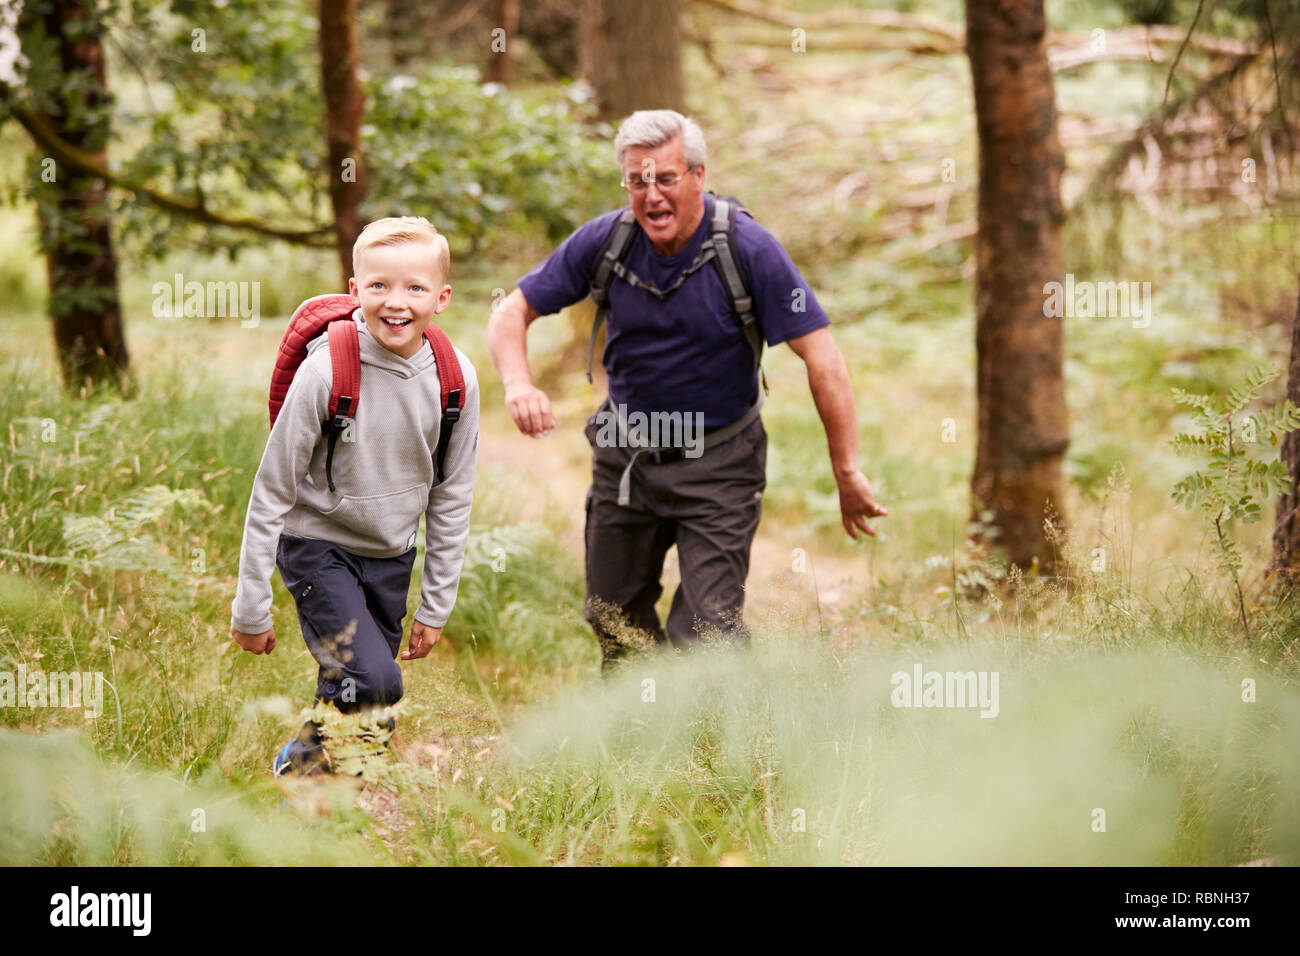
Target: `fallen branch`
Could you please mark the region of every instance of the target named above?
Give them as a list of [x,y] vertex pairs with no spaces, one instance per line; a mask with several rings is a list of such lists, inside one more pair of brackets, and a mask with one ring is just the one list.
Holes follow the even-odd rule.
[[830,29],[855,26],[868,26],[884,29],[913,30],[932,34],[957,45],[959,51],[964,41],[964,31],[958,27],[927,17],[887,11],[838,11],[822,14],[807,14],[770,8],[748,0],[698,0],[703,3],[743,16],[786,27],[808,29]]
[[[848,36],[819,36],[815,38],[807,38],[803,41],[806,50],[867,52],[884,51],[901,51],[921,55],[951,55],[962,51],[961,45],[953,46],[949,41],[883,37],[859,34]],[[782,48],[790,52],[793,39],[788,35],[768,33],[757,31],[737,31],[734,41],[737,45]]]
[[[1218,56],[1237,56],[1257,52],[1256,46],[1234,39],[1196,34],[1187,34],[1178,28],[1167,26],[1154,25],[1126,27],[1105,32],[1107,46],[1117,42],[1122,43],[1141,42],[1146,44],[1167,45],[1179,44],[1186,38],[1189,47]],[[1090,37],[1074,34],[1051,32],[1048,36],[1048,45],[1075,45],[1092,42]]]
[[973,221],[951,224],[934,233],[923,235],[915,245],[898,255],[891,257],[891,261],[898,261],[927,253],[943,245],[973,237],[978,233],[978,224]]
[[[1160,48],[1175,42],[1166,35],[1158,40],[1145,28],[1126,28],[1107,32],[1102,50],[1095,50],[1090,39],[1075,36],[1056,35],[1048,45],[1049,62],[1053,72],[1060,72],[1088,63],[1112,60],[1135,60],[1156,63],[1166,62]],[[1206,37],[1196,47],[1203,52],[1220,57],[1237,57],[1253,53],[1255,49],[1238,41]]]
[[1193,91],[1185,97],[1164,105],[1148,118],[1134,133],[1131,138],[1115,151],[1075,201],[1076,206],[1093,200],[1112,187],[1128,166],[1130,160],[1147,149],[1147,139],[1157,142],[1164,138],[1167,128],[1181,112],[1192,108],[1235,81],[1249,65],[1256,61],[1259,53],[1251,53],[1239,57],[1225,69],[1206,79]]
[[[767,7],[752,0],[696,0],[700,3],[763,22],[793,29],[824,30],[858,27],[925,33],[934,38],[928,41],[903,39],[870,38],[859,35],[848,37],[820,37],[808,47],[829,50],[900,50],[919,54],[942,55],[962,53],[965,48],[964,29],[932,18],[889,11],[838,11],[820,14],[805,14]],[[1055,70],[1106,59],[1139,59],[1162,62],[1152,51],[1152,47],[1179,44],[1216,56],[1236,57],[1257,52],[1255,47],[1235,39],[1193,34],[1174,27],[1156,25],[1127,27],[1105,31],[1105,51],[1091,52],[1093,36],[1062,32],[1049,32],[1046,39]],[[739,42],[760,46],[790,46],[790,37],[779,38],[758,34],[742,34]]]
[[[1158,63],[1166,62],[1158,48],[1146,43],[1140,34],[1126,34],[1117,31],[1108,38],[1105,51],[1093,51],[1091,39],[1070,37],[1071,45],[1056,44],[1048,47],[1049,66],[1053,72],[1063,72],[1092,62],[1125,60]],[[852,35],[821,35],[803,38],[802,45],[806,51],[899,52],[917,55],[955,55],[963,52],[963,47],[943,41],[910,38],[905,36],[856,34]],[[733,34],[735,44],[743,46],[764,47],[791,50],[793,41],[790,36],[758,30],[741,30]],[[1217,56],[1233,56],[1250,55],[1250,48],[1232,41],[1229,45],[1215,45],[1211,52]],[[1238,46],[1247,50],[1246,54],[1237,53]],[[696,35],[687,35],[687,39],[698,41]]]

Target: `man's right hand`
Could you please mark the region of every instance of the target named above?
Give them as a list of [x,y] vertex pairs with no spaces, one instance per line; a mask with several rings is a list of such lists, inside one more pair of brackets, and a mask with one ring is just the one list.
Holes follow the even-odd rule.
[[529,304],[520,289],[516,288],[495,307],[488,323],[488,343],[493,363],[504,386],[506,405],[518,429],[530,437],[539,438],[555,428],[555,423],[549,399],[543,391],[533,385],[528,371],[526,341],[527,327],[540,316]]
[[270,654],[276,645],[274,627],[259,634],[247,634],[232,627],[230,632],[233,639],[245,650],[254,654]]
[[515,423],[521,432],[532,437],[539,438],[555,428],[555,422],[549,399],[546,393],[529,382],[518,382],[506,387],[505,402]]

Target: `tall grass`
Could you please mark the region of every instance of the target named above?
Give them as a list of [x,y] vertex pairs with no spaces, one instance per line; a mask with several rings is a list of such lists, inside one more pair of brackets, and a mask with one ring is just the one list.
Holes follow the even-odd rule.
[[[712,646],[639,658],[616,680],[597,679],[595,645],[581,620],[581,561],[560,544],[561,518],[534,525],[512,519],[513,477],[485,467],[457,610],[435,657],[411,666],[392,765],[370,789],[390,804],[372,819],[342,804],[322,811],[344,832],[364,831],[339,857],[430,863],[1227,863],[1259,858],[1296,862],[1300,766],[1289,743],[1300,729],[1294,615],[1288,606],[1256,609],[1251,648],[1235,636],[1222,582],[1192,569],[1161,590],[1138,558],[1131,495],[1147,496],[1114,477],[1090,527],[1059,543],[1079,577],[1072,592],[1029,577],[1004,601],[977,587],[998,569],[988,557],[966,550],[918,568],[902,556],[882,556],[879,587],[815,628],[787,608],[755,622],[756,644],[743,654]],[[310,696],[315,666],[297,638],[292,604],[278,587],[273,612],[282,647],[268,659],[239,653],[226,638],[244,506],[266,432],[260,404],[213,374],[158,368],[143,377],[135,397],[69,398],[17,363],[8,364],[0,397],[5,528],[0,557],[0,669],[102,671],[112,686],[99,721],[57,708],[0,708],[0,723],[30,732],[0,734],[0,755],[8,770],[3,823],[27,832],[9,858],[21,862],[272,862],[280,850],[257,851],[263,810],[278,802],[264,769]],[[890,704],[890,675],[913,668],[1000,673],[1000,714],[989,720],[968,709],[897,709]],[[194,780],[216,789],[203,805],[248,803],[214,850],[187,831]],[[110,795],[72,816],[60,794],[95,790]],[[55,732],[81,728],[97,756]],[[1255,702],[1243,701],[1243,680],[1255,681]],[[1108,555],[1100,571],[1091,547],[1099,541]]]
[[[504,831],[538,848],[545,859],[574,862],[854,864],[1225,864],[1266,857],[1285,863],[1300,860],[1300,761],[1290,743],[1300,728],[1300,698],[1243,661],[1216,669],[1176,653],[1115,653],[1074,649],[1029,655],[987,643],[921,653],[862,648],[840,658],[826,644],[773,639],[743,654],[707,649],[688,660],[640,661],[620,679],[527,715],[512,735],[499,778],[488,777],[477,791],[483,805],[503,808]],[[891,674],[920,664],[928,670],[1000,672],[1000,712],[988,720],[972,709],[897,709],[890,704]],[[1259,675],[1257,703],[1241,701],[1241,677]]]
[[[638,658],[618,678],[599,679],[597,647],[581,617],[582,569],[562,515],[521,522],[513,505],[541,492],[524,468],[482,467],[458,606],[434,655],[409,665],[392,759],[358,801],[348,788],[291,787],[288,813],[265,772],[314,688],[315,665],[299,638],[293,603],[277,585],[273,616],[280,644],[271,657],[245,655],[227,640],[244,511],[266,436],[265,388],[282,317],[300,299],[336,285],[330,256],[274,247],[232,264],[189,255],[150,265],[123,258],[123,311],[139,387],[133,396],[68,397],[56,387],[29,209],[8,212],[0,286],[12,306],[0,375],[0,669],[102,671],[111,687],[98,721],[58,708],[0,708],[0,863],[318,863],[370,861],[455,864],[1002,863],[1300,863],[1300,711],[1294,606],[1252,608],[1251,645],[1242,643],[1202,532],[1167,499],[1179,472],[1163,439],[1180,426],[1167,386],[1208,387],[1286,347],[1280,325],[1247,335],[1224,319],[1208,275],[1232,289],[1232,273],[1193,239],[1143,226],[1109,245],[1104,221],[1071,220],[1071,270],[1157,281],[1157,319],[1147,331],[1073,320],[1065,341],[1072,442],[1065,464],[1073,590],[1031,578],[1001,600],[983,588],[1004,573],[994,560],[962,545],[975,432],[973,304],[960,242],[912,256],[870,243],[903,177],[881,175],[840,210],[831,199],[851,175],[954,156],[962,175],[946,221],[972,217],[975,168],[967,70],[960,58],[880,74],[874,101],[861,100],[860,57],[782,58],[796,82],[779,95],[764,87],[775,65],[702,83],[711,138],[710,187],[740,196],[787,246],[831,315],[855,385],[865,469],[891,514],[869,544],[844,539],[826,449],[801,364],[785,349],[769,350],[769,482],[760,534],[855,572],[848,598],[813,615],[768,593],[753,593],[755,645],[741,654],[716,646]],[[467,262],[453,265],[454,307],[441,318],[481,371],[485,431],[508,429],[482,334],[492,299],[526,269]],[[152,282],[264,276],[260,329],[151,318]],[[891,676],[920,664],[927,671],[999,672],[999,713],[891,706]],[[1242,274],[1239,285],[1289,281],[1277,236],[1239,227],[1240,261],[1272,263]],[[1106,109],[1126,110],[1155,88],[1128,73]],[[563,323],[536,326],[533,351],[564,349]],[[1058,82],[1063,105],[1094,95],[1092,75]],[[1261,564],[1264,528],[1242,536],[1250,562]],[[927,6],[961,20],[957,2]],[[776,96],[784,130],[769,129]],[[1123,19],[1106,3],[1103,26]]]
[[309,825],[297,814],[269,815],[250,805],[247,794],[216,779],[181,781],[161,774],[104,762],[75,733],[64,731],[38,736],[0,729],[0,865],[106,866],[111,865],[341,865],[383,862],[371,845],[346,831],[367,822],[341,802],[330,820]]

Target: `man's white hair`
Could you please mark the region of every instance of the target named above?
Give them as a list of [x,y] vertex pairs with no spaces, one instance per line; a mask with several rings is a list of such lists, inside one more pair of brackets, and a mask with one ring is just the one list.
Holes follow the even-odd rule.
[[616,158],[621,168],[626,148],[633,146],[654,149],[681,135],[683,143],[684,157],[689,169],[695,169],[706,162],[706,145],[702,131],[695,121],[673,110],[658,110],[642,110],[634,112],[621,123],[615,141]]

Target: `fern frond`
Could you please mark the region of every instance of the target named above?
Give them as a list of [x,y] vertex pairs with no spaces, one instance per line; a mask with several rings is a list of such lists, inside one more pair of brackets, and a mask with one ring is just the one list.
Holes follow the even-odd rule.
[[159,485],[145,488],[110,506],[101,515],[66,515],[63,521],[64,544],[71,556],[85,565],[115,571],[129,570],[180,573],[179,567],[167,548],[145,529],[151,526],[160,527],[176,513],[185,513],[207,507],[208,503],[202,493],[194,489],[174,489]]
[[1279,439],[1289,432],[1300,428],[1300,408],[1288,399],[1284,399],[1270,407],[1261,409],[1253,413],[1249,418],[1253,420],[1258,435],[1269,435],[1271,445],[1276,446]]
[[1185,455],[1199,451],[1207,453],[1218,444],[1216,437],[1210,434],[1178,433],[1170,439],[1170,444],[1175,453]]
[[1268,365],[1262,365],[1248,373],[1241,384],[1230,388],[1226,400],[1226,405],[1231,412],[1238,411],[1250,402],[1258,398],[1264,386],[1276,379],[1280,372],[1278,368]]
[[1216,421],[1227,416],[1228,410],[1221,400],[1214,396],[1206,394],[1189,392],[1178,387],[1173,387],[1171,391],[1176,402],[1197,408],[1205,420]]
[[1191,507],[1204,500],[1211,487],[1210,479],[1203,472],[1195,472],[1188,475],[1175,484],[1171,493],[1173,499],[1186,507]]

